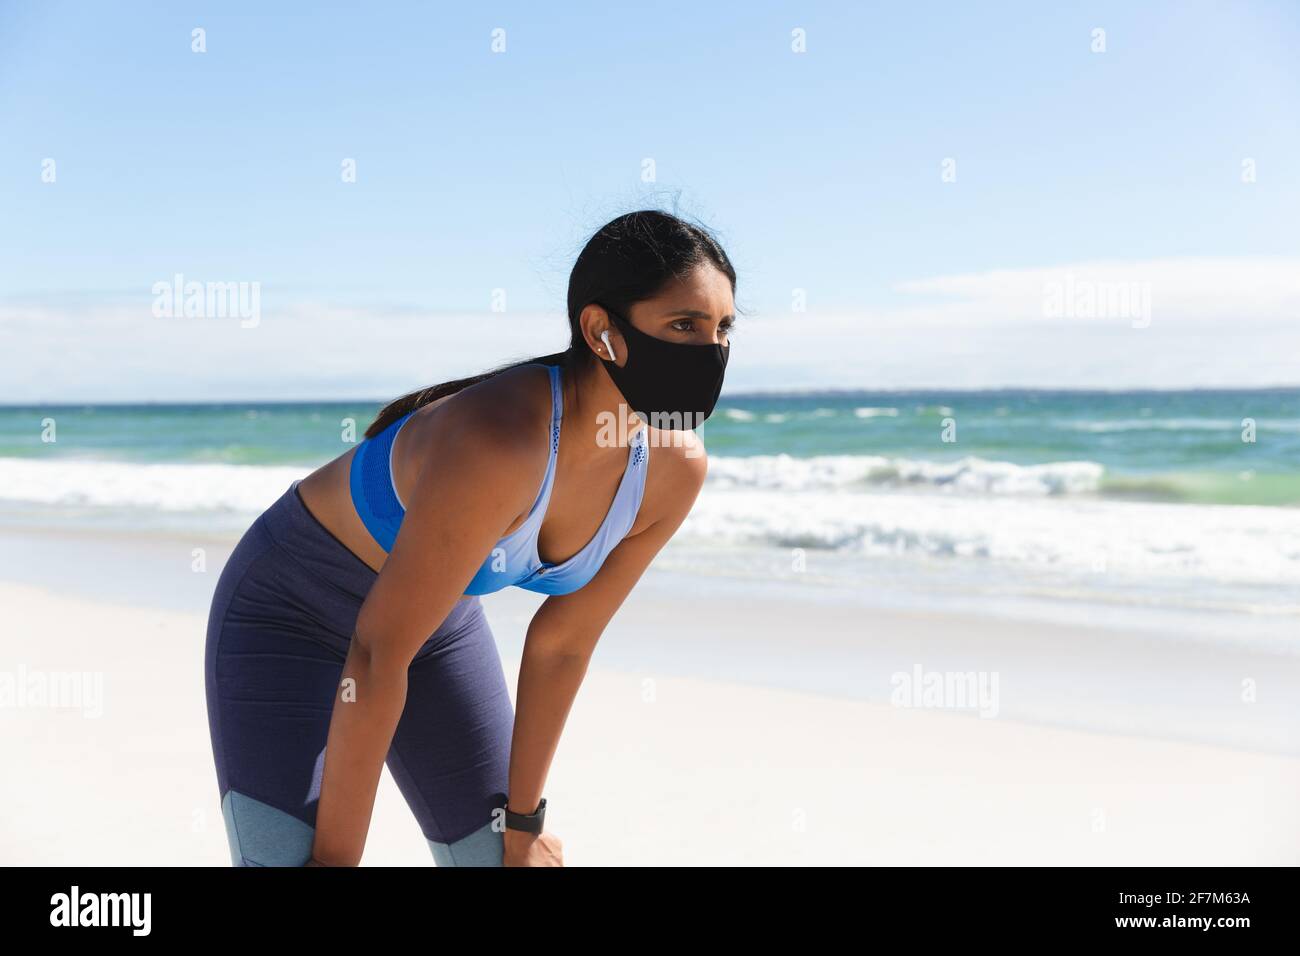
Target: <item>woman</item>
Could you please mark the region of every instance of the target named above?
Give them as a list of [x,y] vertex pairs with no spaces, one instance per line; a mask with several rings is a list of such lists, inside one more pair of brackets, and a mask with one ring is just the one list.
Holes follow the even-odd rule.
[[[362,855],[381,768],[386,761],[439,865],[562,865],[560,841],[544,829],[544,783],[563,725],[603,628],[692,507],[707,470],[703,447],[689,432],[711,413],[722,385],[734,316],[735,271],[723,250],[704,230],[661,211],[640,211],[616,218],[591,237],[572,268],[568,292],[570,343],[566,350],[407,395],[384,408],[358,445],[294,484],[245,533],[222,572],[213,600],[206,643],[206,695],[222,810],[234,865],[358,865]],[[479,596],[512,585],[548,594],[528,627],[513,713],[500,661]]]

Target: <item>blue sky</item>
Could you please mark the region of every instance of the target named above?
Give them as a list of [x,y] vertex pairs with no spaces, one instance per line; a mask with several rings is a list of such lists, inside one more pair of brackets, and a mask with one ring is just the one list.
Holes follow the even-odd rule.
[[[317,4],[297,15],[259,3],[16,3],[0,4],[0,345],[0,401],[387,394],[430,377],[470,370],[562,340],[565,281],[581,242],[604,221],[631,208],[666,205],[699,218],[719,234],[740,271],[738,343],[755,361],[735,364],[728,387],[1052,384],[1069,374],[1074,350],[1096,347],[1092,370],[1113,385],[1283,384],[1277,350],[1295,344],[1300,197],[1300,6],[1293,3],[959,3]],[[1184,344],[1128,328],[1034,324],[1033,288],[1043,270],[1089,268],[1156,277],[1156,323]],[[260,330],[166,328],[149,311],[152,284],[179,273],[196,280],[259,282],[263,320]],[[962,339],[936,351],[936,329],[965,328]],[[507,290],[507,315],[489,312],[492,289]],[[806,289],[807,313],[791,314],[792,289]],[[791,52],[792,29],[806,30],[807,53]],[[357,160],[357,182],[341,181],[343,159]],[[193,28],[206,30],[206,53],[191,52]],[[655,160],[657,182],[641,182],[643,159]],[[493,29],[505,29],[506,52],[491,52]],[[1105,29],[1105,53],[1091,52],[1093,29]],[[956,159],[956,182],[941,181],[944,159]],[[1012,294],[997,275],[1030,277]],[[41,182],[43,160],[55,160],[56,182]],[[1254,161],[1258,181],[1242,183],[1244,159]],[[895,351],[887,363],[874,347],[884,338]],[[1169,359],[1155,376],[1148,349]],[[1034,342],[1027,374],[1019,343]]]

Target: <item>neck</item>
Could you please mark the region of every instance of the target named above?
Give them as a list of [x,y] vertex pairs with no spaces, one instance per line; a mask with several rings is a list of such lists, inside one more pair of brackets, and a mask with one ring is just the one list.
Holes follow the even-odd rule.
[[598,460],[618,448],[613,457],[621,458],[627,454],[624,440],[629,441],[637,430],[646,427],[644,422],[627,408],[625,400],[606,372],[596,364],[589,364],[577,371],[562,377],[565,408],[563,429],[575,440],[565,443],[584,460]]

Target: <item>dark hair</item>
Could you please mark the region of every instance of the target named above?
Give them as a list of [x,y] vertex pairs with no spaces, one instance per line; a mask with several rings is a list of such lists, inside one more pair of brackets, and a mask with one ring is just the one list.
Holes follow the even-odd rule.
[[477,375],[433,385],[400,397],[385,406],[363,435],[373,437],[403,415],[437,399],[493,377],[509,369],[528,364],[558,365],[569,370],[578,363],[595,360],[587,348],[578,319],[585,307],[594,302],[625,316],[634,303],[655,297],[673,280],[685,277],[700,264],[713,264],[729,279],[734,294],[737,275],[726,253],[705,228],[661,210],[642,210],[622,215],[600,228],[585,244],[570,273],[567,302],[570,331],[570,345],[563,351],[510,363]]

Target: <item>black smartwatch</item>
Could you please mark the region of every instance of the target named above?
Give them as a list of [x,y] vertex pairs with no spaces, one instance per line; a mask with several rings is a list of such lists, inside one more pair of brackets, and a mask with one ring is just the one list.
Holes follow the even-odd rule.
[[505,808],[506,828],[538,834],[542,832],[545,813],[546,799],[542,798],[535,811],[529,814],[523,814],[511,811],[507,804]]

